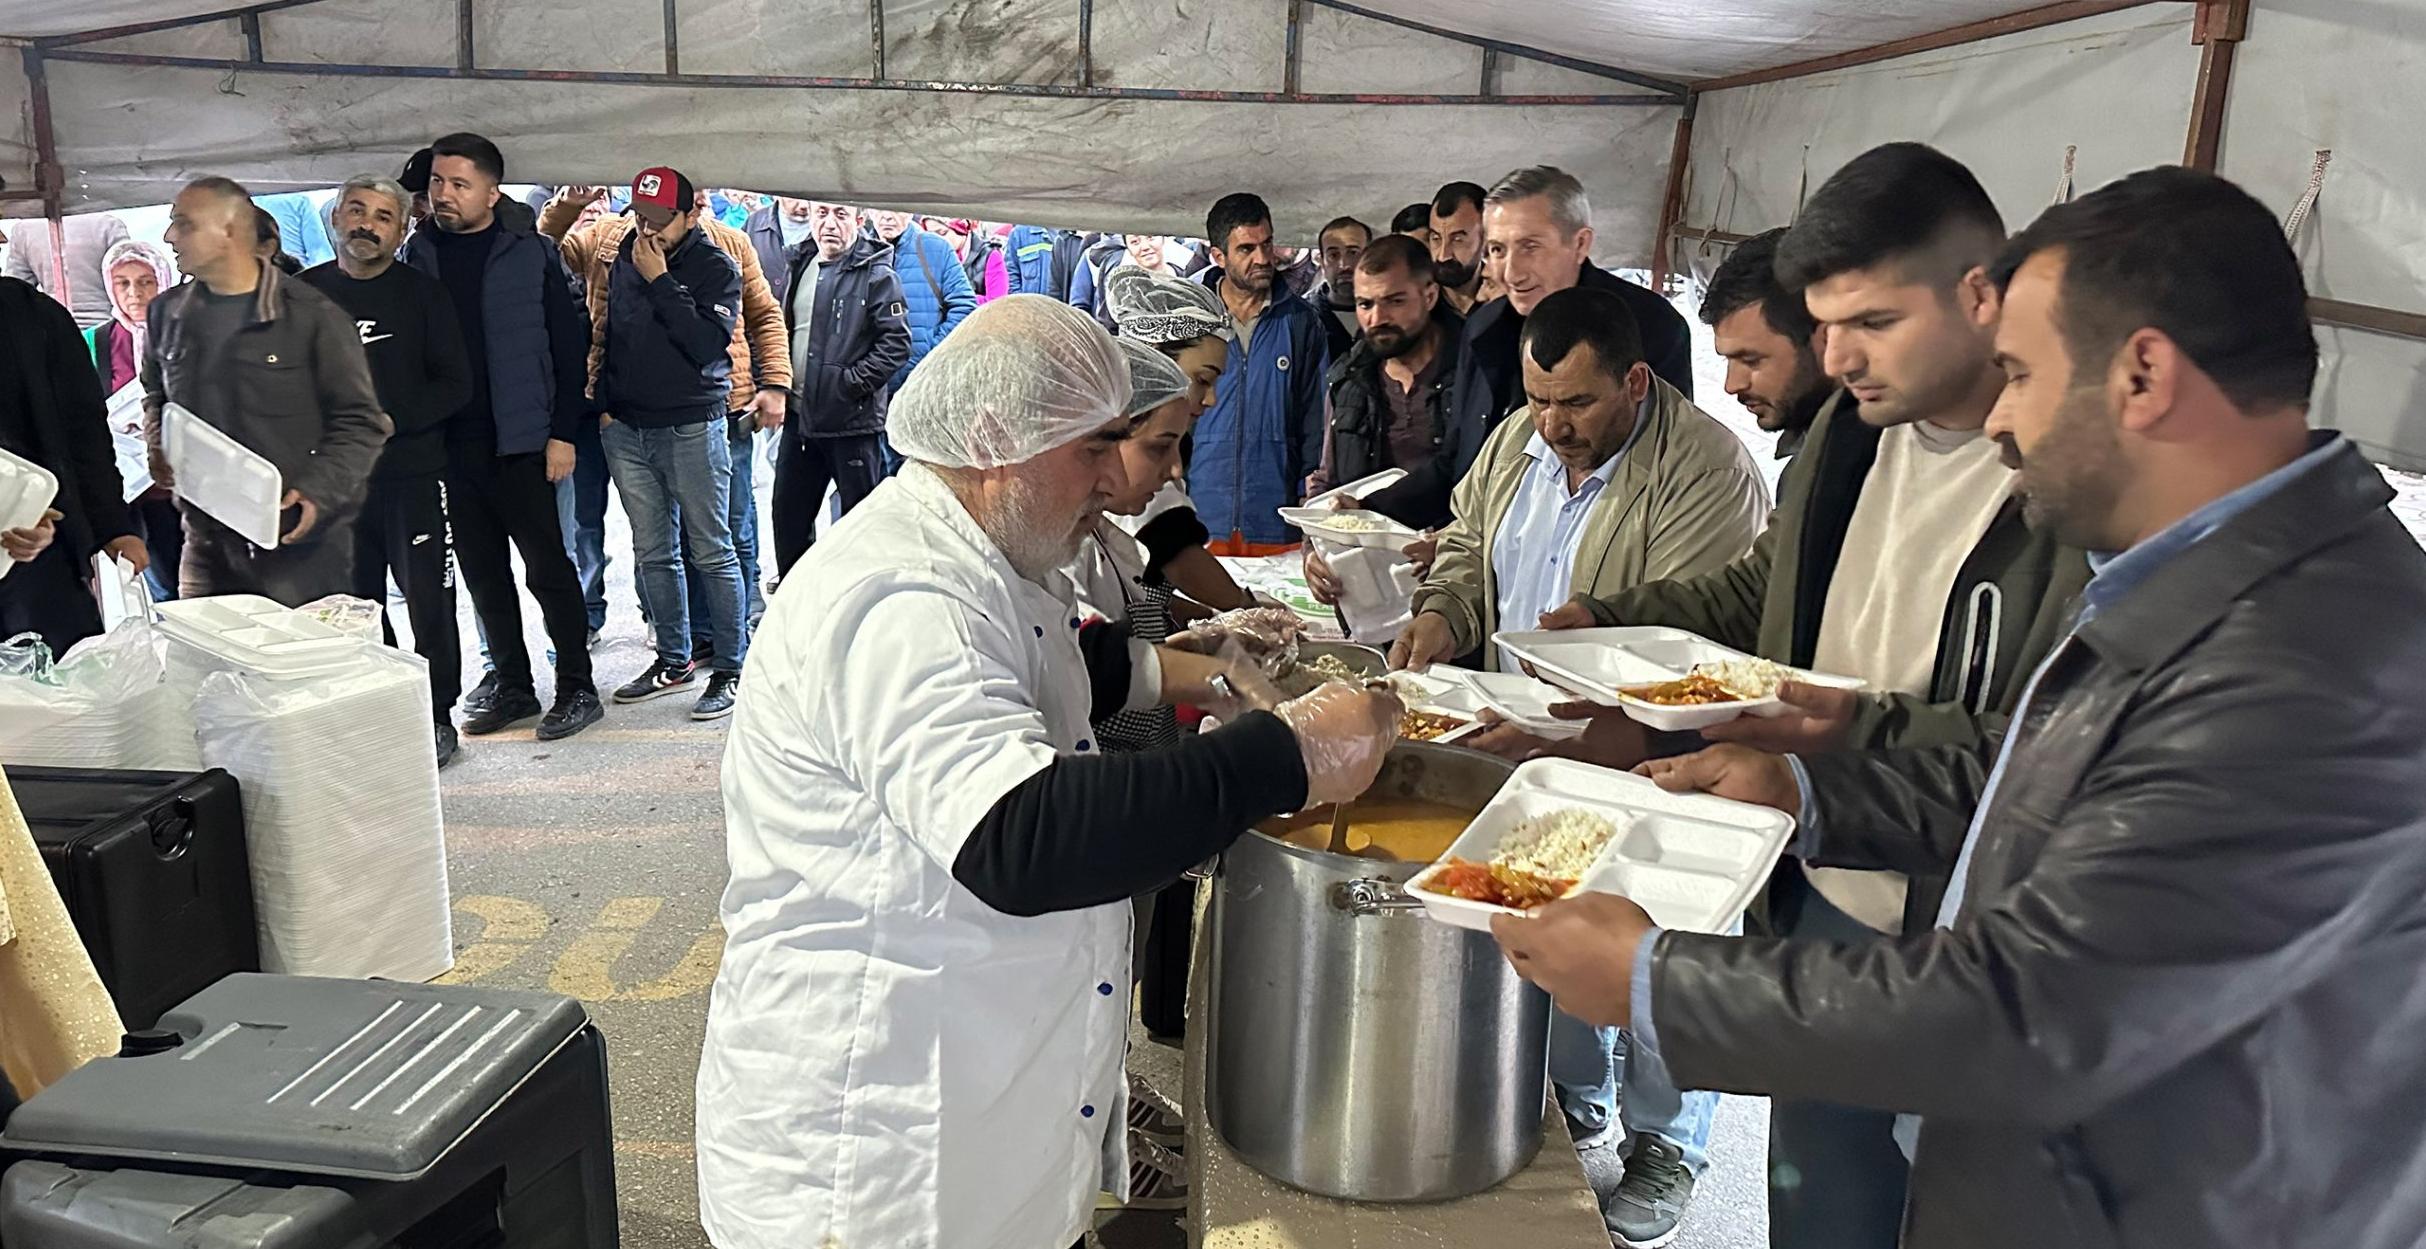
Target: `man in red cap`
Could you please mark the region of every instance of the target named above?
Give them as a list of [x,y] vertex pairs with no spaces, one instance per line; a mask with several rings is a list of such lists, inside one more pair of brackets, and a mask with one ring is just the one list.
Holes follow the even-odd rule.
[[675,527],[680,524],[684,562],[705,584],[713,651],[708,679],[690,714],[695,719],[717,719],[732,711],[744,652],[744,589],[728,517],[733,468],[723,426],[731,384],[730,345],[741,307],[741,270],[697,227],[695,187],[672,168],[652,167],[635,177],[629,206],[638,223],[623,239],[607,276],[607,307],[595,392],[609,470],[631,523],[640,587],[653,626],[658,657],[648,669],[612,694],[617,703],[639,702],[696,687],[688,595],[674,553]]

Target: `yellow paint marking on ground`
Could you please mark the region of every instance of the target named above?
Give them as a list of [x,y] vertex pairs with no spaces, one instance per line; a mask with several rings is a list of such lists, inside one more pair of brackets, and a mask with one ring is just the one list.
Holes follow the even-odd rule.
[[441,984],[472,984],[517,962],[546,931],[551,920],[543,908],[521,899],[492,895],[468,895],[454,900],[456,911],[477,917],[483,922],[479,939],[459,953],[454,967],[434,982]]
[[618,1140],[614,1143],[617,1154],[649,1159],[689,1161],[695,1156],[694,1144],[689,1141],[652,1141]]
[[706,991],[712,984],[719,968],[725,935],[719,924],[712,924],[708,931],[701,934],[677,966],[664,976],[620,991],[613,996],[615,1001],[666,1001],[692,996]]
[[611,966],[630,948],[638,933],[662,908],[664,899],[652,897],[623,897],[610,900],[602,909],[598,919],[558,958],[549,983],[550,990],[588,1002],[608,1001],[616,995]]

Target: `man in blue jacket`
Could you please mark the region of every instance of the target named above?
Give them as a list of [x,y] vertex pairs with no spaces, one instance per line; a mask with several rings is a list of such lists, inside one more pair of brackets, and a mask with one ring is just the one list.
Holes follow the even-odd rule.
[[1010,232],[1007,271],[1010,293],[1044,294],[1066,302],[1069,298],[1074,274],[1080,263],[1084,242],[1076,232],[1016,224]]
[[867,215],[878,237],[893,248],[893,268],[901,283],[911,341],[909,357],[891,376],[887,390],[897,391],[918,363],[977,307],[976,294],[948,241],[917,226],[909,213],[872,209]]
[[626,236],[608,274],[608,308],[597,392],[607,464],[631,523],[640,584],[655,634],[657,658],[642,674],[613,692],[617,703],[636,703],[695,687],[688,592],[673,553],[678,512],[686,563],[706,585],[712,653],[708,681],[689,714],[696,720],[718,719],[732,712],[745,650],[744,591],[728,519],[731,461],[723,428],[730,385],[732,337],[740,312],[740,269],[697,225],[696,190],[687,178],[671,168],[652,167],[635,178],[630,207],[640,224]]
[[1189,471],[1190,490],[1217,554],[1269,554],[1296,544],[1296,531],[1278,518],[1276,508],[1300,502],[1306,477],[1320,463],[1325,421],[1324,378],[1328,364],[1323,314],[1276,280],[1278,266],[1269,207],[1254,194],[1238,193],[1221,198],[1208,214],[1207,237],[1220,262],[1202,279],[1219,294],[1238,328],[1213,404],[1198,421]]

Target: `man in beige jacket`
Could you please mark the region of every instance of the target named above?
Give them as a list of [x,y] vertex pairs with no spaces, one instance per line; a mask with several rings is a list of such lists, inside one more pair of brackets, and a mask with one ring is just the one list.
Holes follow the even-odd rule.
[[1604,291],[1576,287],[1546,297],[1526,322],[1520,349],[1527,408],[1499,424],[1453,495],[1453,521],[1441,534],[1435,566],[1413,599],[1413,619],[1390,650],[1392,668],[1418,668],[1480,652],[1485,667],[1502,666],[1488,639],[1497,629],[1533,629],[1540,615],[1580,595],[1600,596],[1650,581],[1710,571],[1744,555],[1766,520],[1772,502],[1758,467],[1741,440],[1652,373],[1644,360],[1635,320],[1622,301]]

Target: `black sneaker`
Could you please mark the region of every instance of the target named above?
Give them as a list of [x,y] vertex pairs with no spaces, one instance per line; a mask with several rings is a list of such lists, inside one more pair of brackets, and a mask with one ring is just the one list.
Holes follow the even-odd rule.
[[459,700],[459,705],[468,717],[482,712],[495,702],[501,692],[496,671],[490,670],[485,673],[472,689]]
[[1653,1134],[1637,1133],[1620,1182],[1603,1208],[1605,1222],[1617,1245],[1625,1249],[1659,1249],[1675,1240],[1695,1187],[1695,1178],[1684,1163],[1680,1147]]
[[714,650],[713,639],[709,637],[695,637],[692,644],[691,658],[694,664],[704,663],[714,659]]
[[540,741],[553,741],[572,736],[603,719],[603,708],[594,689],[586,687],[559,692],[554,705],[543,719],[535,735]]
[[740,677],[738,672],[711,671],[706,688],[689,714],[692,720],[710,720],[731,715],[736,701]]
[[696,680],[695,664],[687,663],[672,663],[660,658],[640,675],[614,691],[612,698],[618,704],[638,703],[690,688]]
[[434,747],[437,768],[443,769],[455,760],[459,752],[459,738],[453,723],[441,721],[434,725]]
[[463,722],[463,733],[476,736],[491,734],[523,721],[539,717],[543,710],[534,693],[528,690],[512,691],[501,690],[487,705],[467,715]]

